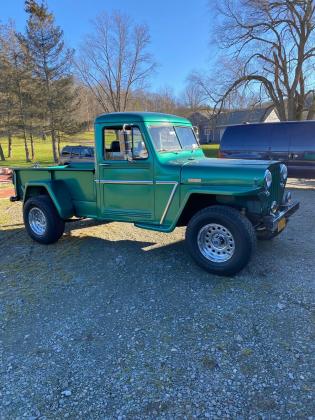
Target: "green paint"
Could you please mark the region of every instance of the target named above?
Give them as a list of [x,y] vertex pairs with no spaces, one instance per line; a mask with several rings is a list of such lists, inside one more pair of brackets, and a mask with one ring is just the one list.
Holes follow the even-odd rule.
[[[150,134],[150,126],[165,125],[191,128],[191,123],[185,118],[170,115],[153,113],[115,113],[102,115],[96,118],[95,127],[96,166],[92,163],[74,163],[68,166],[57,166],[37,168],[15,168],[17,196],[21,199],[27,199],[30,195],[48,193],[54,202],[61,217],[66,219],[72,216],[89,217],[104,220],[132,222],[143,228],[169,232],[175,228],[187,204],[193,200],[208,199],[220,204],[230,205],[246,211],[262,215],[269,213],[271,203],[274,199],[281,201],[284,189],[280,184],[278,162],[215,159],[206,157],[201,148],[163,152],[157,152]],[[103,130],[107,127],[122,126],[123,124],[134,125],[140,128],[149,157],[139,160],[104,160]],[[273,183],[270,196],[265,195],[264,182],[265,169],[270,169],[273,174]]]

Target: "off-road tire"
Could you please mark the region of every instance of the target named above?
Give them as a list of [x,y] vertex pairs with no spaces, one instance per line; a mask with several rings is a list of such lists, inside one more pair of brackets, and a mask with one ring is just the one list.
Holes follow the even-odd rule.
[[[207,271],[214,274],[222,276],[233,276],[244,268],[248,263],[256,247],[256,233],[251,222],[237,210],[230,207],[217,205],[204,208],[196,213],[189,222],[186,231],[186,235],[185,239],[187,247],[192,257],[196,262],[200,266]],[[204,256],[201,251],[198,244],[198,235],[202,228],[209,224],[216,224],[221,225],[227,229],[233,236],[235,246],[233,255],[226,261],[214,262]]]
[[[44,244],[51,244],[57,242],[64,233],[65,225],[65,221],[61,219],[54,205],[49,196],[44,195],[40,195],[35,197],[30,197],[25,203],[23,209],[23,215],[25,227],[30,237],[37,242]],[[39,235],[33,230],[29,222],[29,215],[30,211],[35,208],[38,208],[44,214],[46,223],[46,228],[43,234]]]

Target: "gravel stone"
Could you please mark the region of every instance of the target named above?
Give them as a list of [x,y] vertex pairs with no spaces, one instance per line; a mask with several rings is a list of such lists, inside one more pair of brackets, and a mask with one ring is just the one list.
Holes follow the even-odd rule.
[[70,397],[72,394],[73,393],[69,390],[63,390],[61,394],[66,397]]
[[22,225],[21,204],[0,199],[0,358],[1,362],[0,403],[1,419],[33,418],[41,420],[54,418],[93,419],[237,419],[314,419],[314,349],[314,306],[315,190],[294,189],[293,198],[301,201],[301,209],[292,218],[285,231],[271,242],[259,242],[255,256],[247,267],[234,278],[223,278],[210,275],[196,266],[187,254],[183,241],[185,228],[178,228],[170,235],[137,229],[130,224],[100,224],[94,221],[83,221],[71,223],[62,239],[54,245],[46,246],[31,242]]

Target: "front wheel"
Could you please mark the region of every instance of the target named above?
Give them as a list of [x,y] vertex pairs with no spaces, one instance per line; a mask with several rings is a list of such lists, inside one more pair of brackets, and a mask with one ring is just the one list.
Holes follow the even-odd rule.
[[23,212],[24,223],[29,236],[36,241],[43,244],[50,244],[56,242],[61,237],[64,232],[65,227],[65,223],[63,219],[61,219],[50,197],[41,194],[40,196],[32,197],[27,200],[24,205]]
[[251,222],[236,209],[224,206],[210,206],[198,212],[193,216],[188,225],[186,231],[186,243],[189,251],[194,260],[203,268],[211,273],[223,276],[231,276],[237,273],[247,265],[255,248],[256,242],[256,234]]

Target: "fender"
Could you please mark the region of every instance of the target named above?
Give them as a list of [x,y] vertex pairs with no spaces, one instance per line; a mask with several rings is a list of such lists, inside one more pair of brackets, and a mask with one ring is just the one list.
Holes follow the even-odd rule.
[[205,189],[204,186],[197,187],[191,188],[191,185],[185,184],[180,185],[181,202],[180,206],[173,221],[171,225],[159,224],[134,223],[136,227],[168,233],[173,231],[176,227],[179,219],[189,199],[192,194],[202,194],[214,196],[222,195],[223,196],[247,196],[249,193],[254,195],[261,191],[261,187],[239,186],[233,186],[233,188],[221,187],[213,187]]
[[29,197],[39,195],[44,189],[48,196],[50,197],[56,208],[60,217],[64,219],[71,218],[74,214],[74,207],[72,202],[70,193],[66,185],[61,179],[57,181],[31,181],[25,184],[25,189],[23,199],[24,204]]

